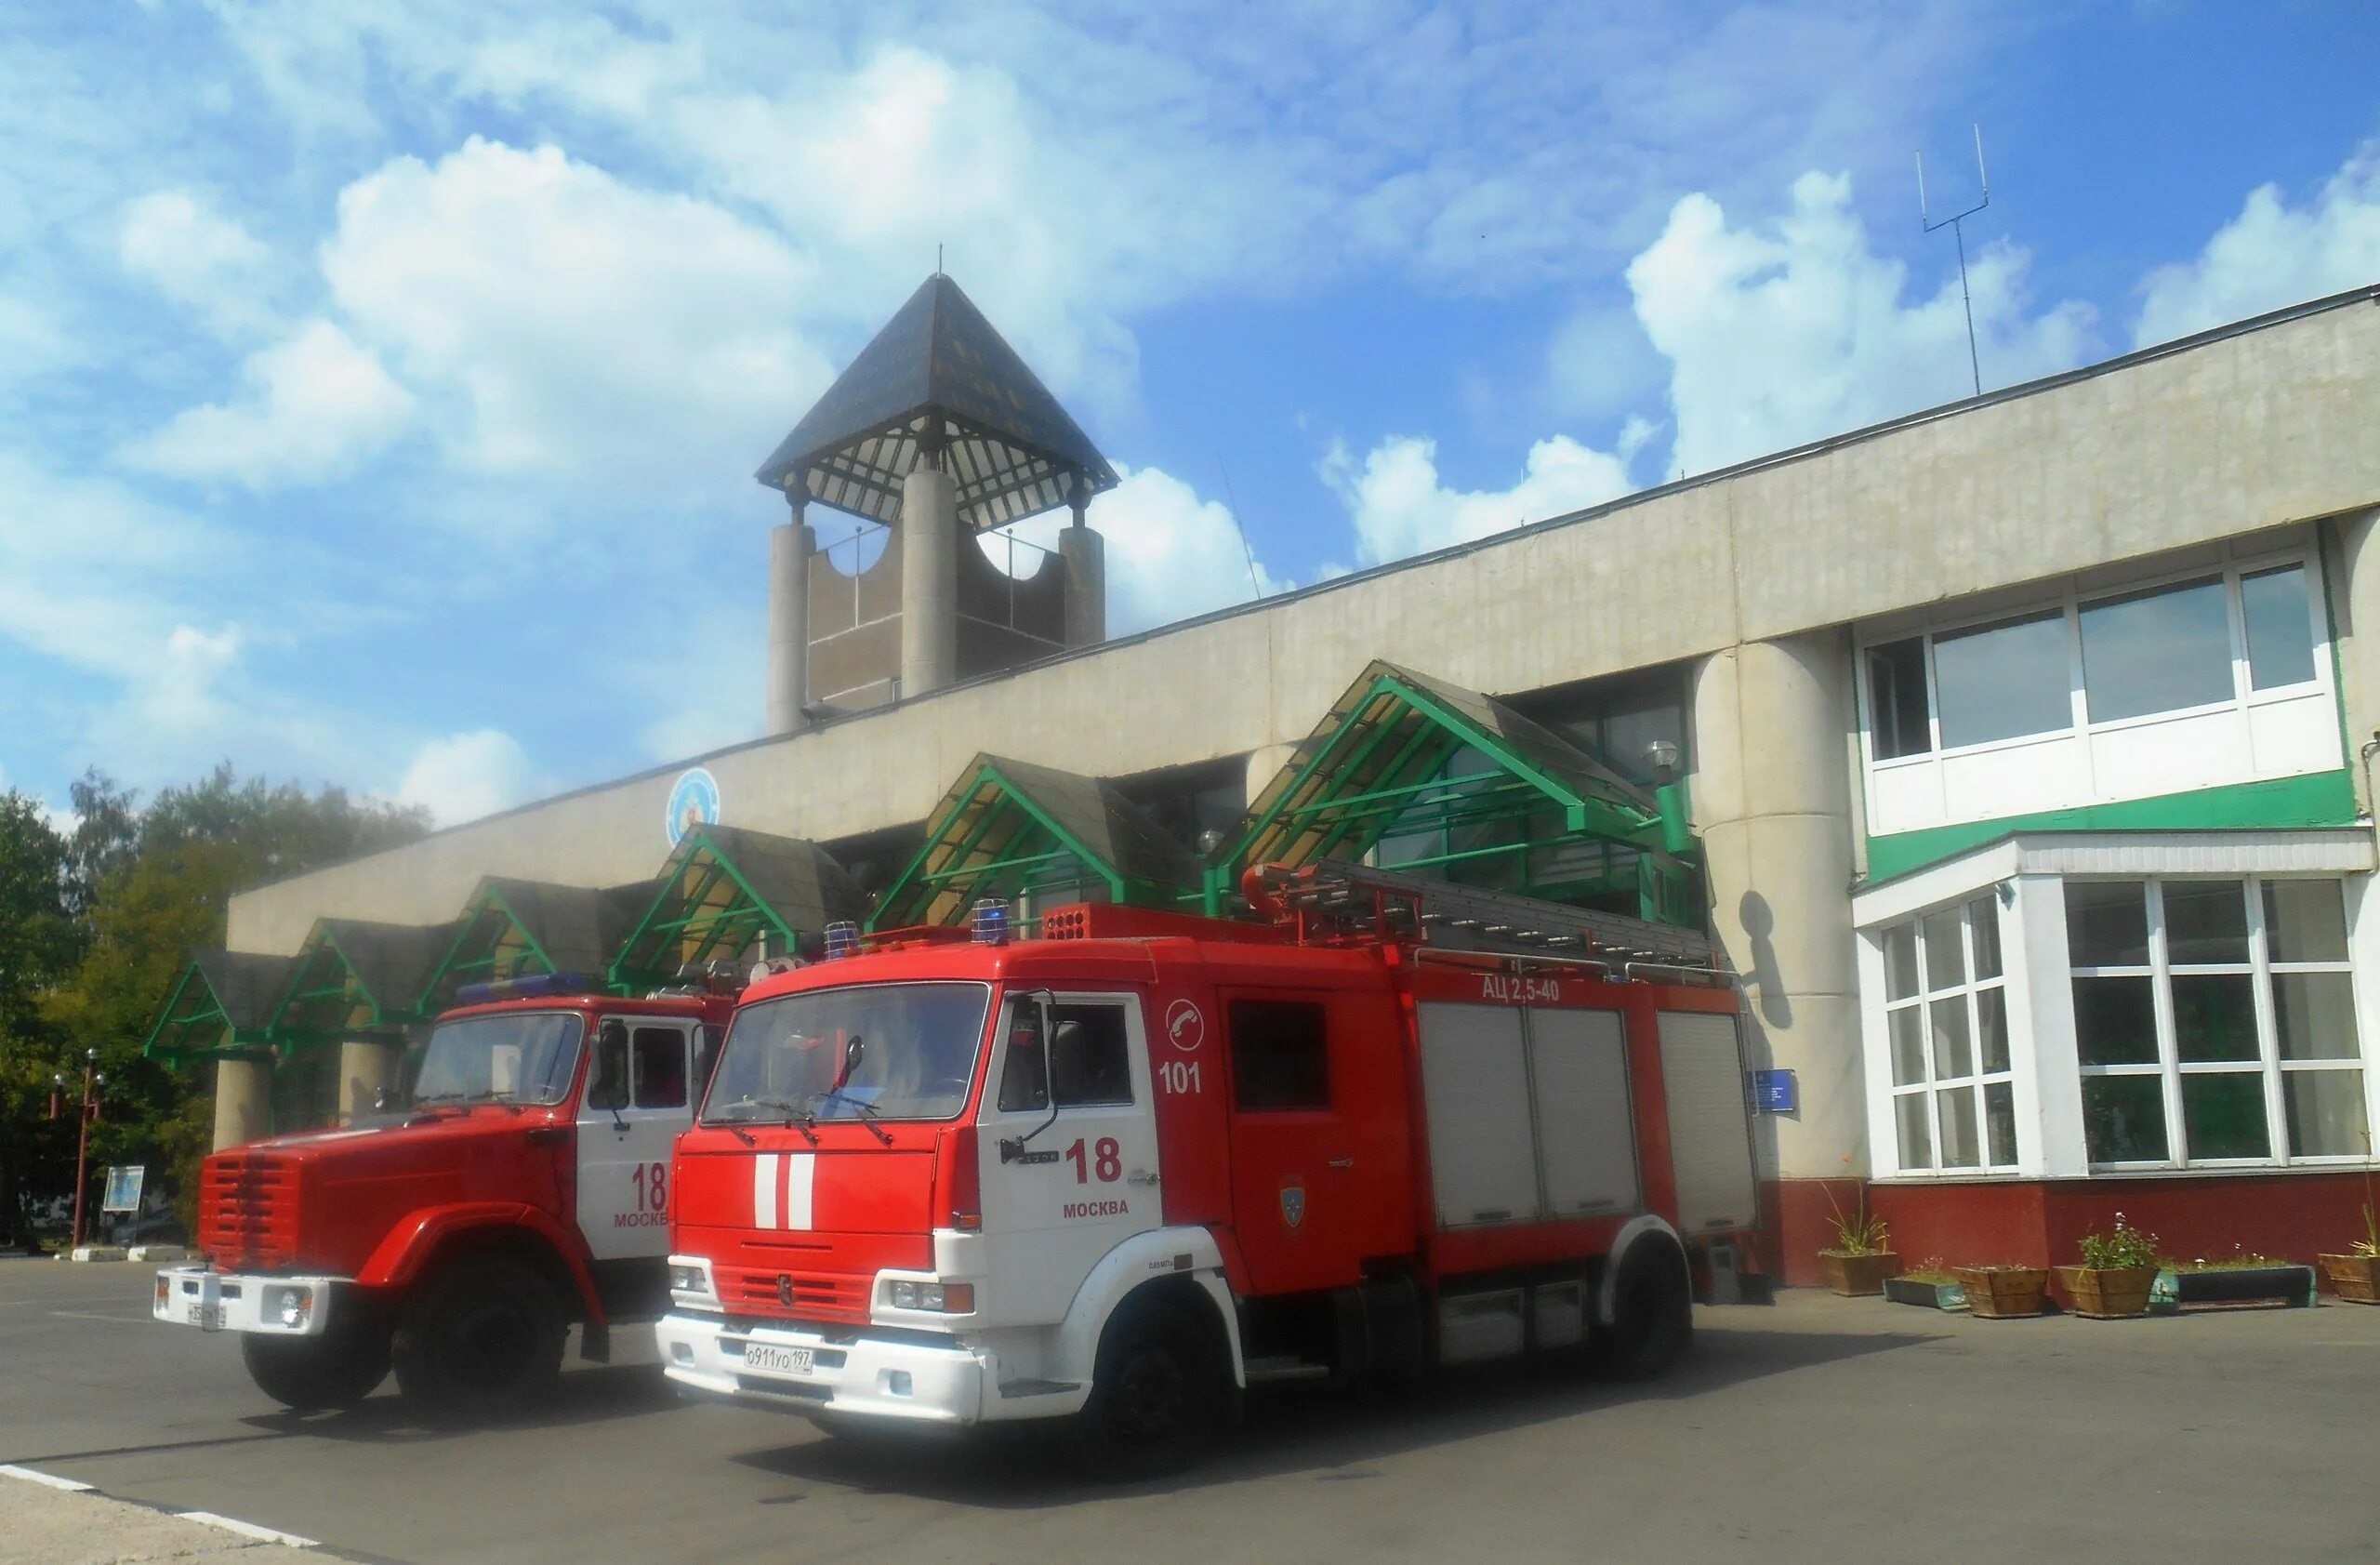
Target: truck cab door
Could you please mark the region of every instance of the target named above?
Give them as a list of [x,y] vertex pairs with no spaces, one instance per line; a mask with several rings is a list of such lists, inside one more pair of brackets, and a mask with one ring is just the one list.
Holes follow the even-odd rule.
[[1351,1286],[1359,1280],[1366,1258],[1409,1253],[1414,1245],[1409,1164],[1394,1083],[1400,1080],[1398,1057],[1382,1047],[1401,1037],[1396,1017],[1382,1001],[1374,1015],[1348,994],[1229,989],[1221,995],[1229,1072],[1233,1223],[1255,1291],[1276,1293]]
[[1045,1323],[1062,1319],[1091,1267],[1124,1239],[1162,1225],[1157,1143],[1143,1001],[1137,993],[1058,993],[1048,996],[1049,1031],[1044,1038],[1034,996],[1012,996],[1005,1003],[978,1119],[981,1212],[992,1268],[985,1301],[1000,1323]]
[[692,1028],[682,1020],[613,1017],[600,1024],[578,1116],[577,1222],[597,1261],[659,1257],[667,1253],[670,1157],[675,1138],[690,1122]]

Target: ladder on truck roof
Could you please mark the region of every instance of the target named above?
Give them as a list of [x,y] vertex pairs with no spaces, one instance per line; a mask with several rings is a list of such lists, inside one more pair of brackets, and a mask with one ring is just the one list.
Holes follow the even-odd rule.
[[1302,937],[1331,926],[1345,934],[1362,933],[1421,942],[1433,948],[1513,956],[1590,962],[1613,969],[1646,966],[1729,981],[1722,954],[1703,933],[1622,915],[1341,861],[1320,860],[1297,869],[1263,865],[1251,877],[1300,923]]

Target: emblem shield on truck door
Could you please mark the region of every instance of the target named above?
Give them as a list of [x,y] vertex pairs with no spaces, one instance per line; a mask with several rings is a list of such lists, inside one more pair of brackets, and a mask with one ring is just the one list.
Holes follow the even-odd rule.
[[1285,1225],[1293,1230],[1301,1226],[1306,1211],[1306,1191],[1299,1177],[1293,1175],[1283,1183],[1279,1191],[1280,1211]]

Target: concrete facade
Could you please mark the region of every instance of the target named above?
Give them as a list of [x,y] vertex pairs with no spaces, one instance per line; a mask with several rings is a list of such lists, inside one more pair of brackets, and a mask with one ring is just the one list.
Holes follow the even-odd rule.
[[[904,488],[901,689],[898,704],[699,758],[718,781],[727,824],[828,842],[917,823],[971,756],[992,751],[1104,778],[1243,758],[1251,799],[1364,665],[1382,657],[1473,689],[1512,696],[1667,664],[1691,670],[1691,806],[1708,876],[1713,930],[1744,979],[1757,1064],[1797,1073],[1801,1112],[1762,1121],[1764,1172],[1782,1183],[1783,1247],[1790,1257],[1821,1240],[1828,1179],[1901,1176],[1883,1143],[1907,1086],[1881,1067],[1884,927],[1925,910],[1870,891],[1874,758],[1861,688],[1864,650],[1904,620],[1933,638],[1932,617],[2062,592],[2067,625],[2126,572],[2208,573],[2240,623],[2247,583],[2265,580],[2275,550],[2296,550],[2328,618],[2310,700],[2333,702],[2347,735],[2347,809],[2370,802],[2356,744],[2380,721],[2380,290],[2368,290],[1656,490],[1612,505],[986,679],[955,683],[954,648],[927,632],[952,625],[950,479],[921,467]],[[480,876],[493,872],[598,887],[644,878],[659,863],[673,765],[443,832],[411,846],[244,894],[231,905],[234,949],[292,952],[321,915],[425,923],[450,918]],[[2002,873],[1978,861],[1974,885],[1943,881],[1944,898],[2000,888],[2009,971],[1994,975],[2024,1019],[2008,1096],[1974,1087],[1987,1115],[2013,1104],[2012,1175],[2088,1178],[2064,952],[2066,876],[2195,873],[2285,874],[2368,863],[2322,844],[2320,866],[2267,832],[2226,868],[2183,845],[2131,867]],[[2246,769],[2241,827],[2281,828],[2338,766],[2310,762]],[[1104,561],[1094,533],[1063,533],[1070,640],[1095,641]],[[2242,682],[2238,719],[2251,727],[2278,710]],[[2380,921],[2356,915],[2358,949],[2380,941]],[[2372,996],[2363,1037],[2380,1041],[2380,995]],[[2310,1084],[2271,1063],[2274,1089]]]
[[803,709],[808,701],[809,576],[815,547],[813,531],[798,518],[773,530],[770,536],[768,637],[766,651],[766,732],[772,736],[791,735],[804,726]]

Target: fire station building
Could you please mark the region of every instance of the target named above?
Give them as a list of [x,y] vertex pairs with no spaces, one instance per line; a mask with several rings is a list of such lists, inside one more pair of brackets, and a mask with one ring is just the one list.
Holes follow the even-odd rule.
[[[1755,1148],[1769,1189],[1768,1267],[1803,1281],[1861,1179],[1906,1259],[2049,1264],[2120,1210],[2184,1255],[2245,1247],[2305,1261],[2357,1234],[2380,1099],[2380,932],[2369,761],[2380,740],[2380,288],[2362,289],[1140,635],[1104,638],[1103,546],[1085,508],[1115,477],[1092,444],[952,282],[925,284],[760,470],[792,511],[769,539],[768,737],[442,831],[411,845],[245,892],[231,903],[228,951],[198,953],[162,1012],[150,1047],[215,1072],[219,1143],[349,1116],[399,1068],[404,1045],[470,981],[539,972],[634,988],[699,962],[800,949],[837,919],[884,928],[960,921],[982,895],[1036,910],[1084,897],[1227,913],[1249,864],[1344,858],[1709,931],[1739,979],[1755,1070],[1770,1071]],[[1069,507],[1060,549],[1019,564],[1007,524]],[[819,552],[810,506],[863,518],[866,549]]]

